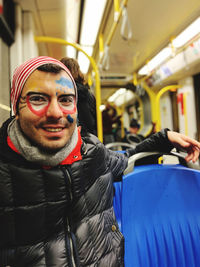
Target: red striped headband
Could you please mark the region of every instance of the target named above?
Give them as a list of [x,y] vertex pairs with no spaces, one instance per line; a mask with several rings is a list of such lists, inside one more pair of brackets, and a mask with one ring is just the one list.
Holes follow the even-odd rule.
[[11,101],[14,113],[16,114],[16,107],[17,101],[21,94],[23,87],[25,83],[28,78],[33,72],[35,70],[40,66],[51,63],[61,67],[64,71],[66,71],[70,78],[73,84],[76,96],[76,100],[77,98],[77,89],[76,84],[70,72],[66,66],[61,62],[60,61],[50,57],[44,56],[39,56],[41,57],[36,57],[28,60],[18,67],[15,70],[13,75],[11,93]]

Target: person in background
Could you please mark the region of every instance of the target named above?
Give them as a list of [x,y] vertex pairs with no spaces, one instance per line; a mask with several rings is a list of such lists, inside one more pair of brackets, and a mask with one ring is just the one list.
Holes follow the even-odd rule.
[[133,120],[132,118],[130,122],[129,133],[133,134],[137,134],[140,128],[140,125],[137,120],[133,118]]
[[168,152],[174,147],[181,147],[188,152],[186,160],[196,161],[199,155],[200,143],[184,135],[165,129],[155,134],[124,154],[118,153],[105,148],[96,136],[89,133],[85,136],[81,136],[77,124],[77,91],[76,84],[69,70],[58,60],[48,57],[38,57],[27,60],[15,70],[12,81],[11,100],[14,116],[5,121],[0,130],[0,266],[39,267],[62,266],[77,267],[96,266],[103,267],[107,266],[124,267],[124,239],[118,227],[113,208],[113,181],[121,179],[123,172],[127,166],[129,157],[136,153],[144,151],[163,151]]
[[76,83],[78,91],[78,100],[77,104],[78,114],[78,124],[81,128],[81,135],[86,135],[87,133],[88,132],[97,135],[97,131],[96,110],[96,101],[95,97],[90,90],[88,85],[85,82],[85,78],[83,73],[81,72],[80,67],[76,59],[67,57],[65,57],[60,60],[70,71]]
[[104,144],[106,144],[110,143],[115,142],[115,139],[113,131],[113,124],[119,124],[120,122],[120,117],[122,116],[118,116],[117,113],[116,109],[110,104],[107,101],[106,106],[107,107],[103,110],[102,114],[103,130]]
[[133,118],[133,120],[132,118],[129,125],[129,129],[130,130],[126,131],[125,137],[122,140],[122,142],[133,144],[135,145],[135,144],[140,142],[144,140],[145,139],[143,135],[139,134],[138,135],[139,128],[140,130],[140,125],[137,120]]

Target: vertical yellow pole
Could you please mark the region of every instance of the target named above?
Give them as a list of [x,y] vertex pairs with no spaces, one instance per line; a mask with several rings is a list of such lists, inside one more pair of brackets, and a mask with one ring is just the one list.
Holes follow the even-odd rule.
[[93,83],[91,75],[91,73],[88,74],[88,79],[87,77],[89,87],[91,87]]
[[160,131],[161,129],[161,122],[160,107],[160,99],[162,95],[166,92],[170,90],[176,90],[182,86],[179,85],[170,85],[172,86],[167,86],[161,89],[156,96],[155,108],[156,112],[156,131]]
[[96,88],[95,93],[96,91],[96,105],[97,123],[97,131],[98,137],[101,142],[103,142],[103,133],[102,120],[102,116],[100,108],[101,102],[101,93],[100,80],[99,71],[97,66],[93,58],[90,58],[90,61],[94,71],[95,72]]
[[104,51],[104,47],[103,34],[100,34],[99,37],[99,47],[100,57],[101,57]]
[[119,12],[119,0],[114,0],[114,8],[115,12]]

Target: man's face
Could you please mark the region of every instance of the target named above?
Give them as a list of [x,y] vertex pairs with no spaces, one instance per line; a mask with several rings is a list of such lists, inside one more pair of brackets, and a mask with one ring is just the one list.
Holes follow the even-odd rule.
[[140,129],[136,127],[130,127],[130,133],[133,134],[137,134],[138,130]]
[[33,142],[38,146],[49,151],[55,151],[61,149],[69,140],[72,135],[75,128],[77,113],[75,95],[75,91],[71,80],[66,72],[62,71],[58,74],[35,70],[28,78],[24,86],[20,99],[18,109],[19,111],[16,117],[20,124],[23,133]]

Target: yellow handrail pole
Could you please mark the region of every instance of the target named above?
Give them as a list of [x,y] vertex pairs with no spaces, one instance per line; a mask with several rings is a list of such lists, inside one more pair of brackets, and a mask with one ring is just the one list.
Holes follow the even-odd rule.
[[100,58],[101,58],[104,52],[104,46],[103,39],[103,35],[102,32],[99,36],[99,52]]
[[189,93],[185,92],[183,95],[183,100],[184,114],[185,129],[185,135],[188,135],[188,123],[187,108],[187,94]]
[[115,19],[112,25],[111,30],[109,33],[108,37],[106,41],[106,45],[109,46],[110,46],[111,41],[114,34],[116,30],[116,28],[120,18],[121,18],[123,9],[123,6],[124,8],[127,4],[128,0],[124,0],[122,4],[122,7],[119,8],[118,17],[116,20]]
[[96,87],[96,104],[97,122],[97,131],[98,137],[101,142],[103,142],[103,135],[102,122],[102,118],[100,109],[101,101],[101,97],[100,80],[98,68],[96,63],[93,58],[88,55],[78,44],[67,42],[66,40],[59,38],[50,37],[44,36],[36,36],[35,39],[36,43],[37,42],[56,43],[62,45],[69,45],[82,52],[89,60],[92,66],[95,73]]
[[115,12],[119,12],[119,0],[114,0],[114,8]]
[[163,88],[157,93],[156,98],[156,104],[155,102],[156,110],[156,118],[157,116],[156,123],[156,131],[162,130],[161,129],[161,122],[160,107],[160,99],[162,95],[166,92],[170,90],[176,90],[182,86],[178,85],[169,85],[171,86],[167,86]]
[[[116,16],[115,16],[114,21],[111,27],[111,29],[109,33],[108,37],[105,43],[105,46],[108,47],[109,47],[112,39],[117,27],[119,21],[122,15],[123,7],[125,7],[127,4],[128,0],[123,0],[122,6],[120,8],[116,6],[120,5],[118,4],[120,3],[116,0],[116,1],[114,0],[115,15],[116,14],[118,15]],[[100,64],[101,62],[101,61],[103,57],[100,58]],[[115,11],[119,10],[118,11],[118,12]]]

